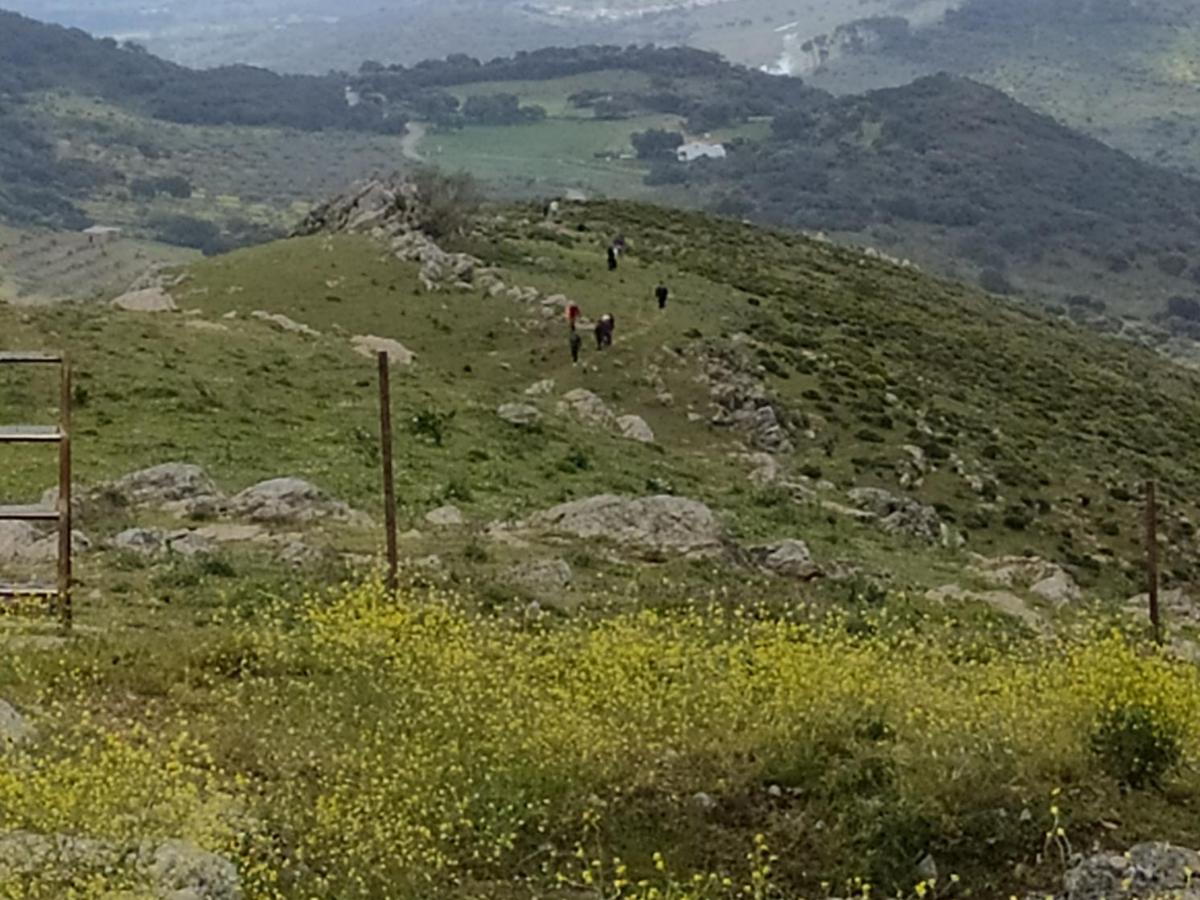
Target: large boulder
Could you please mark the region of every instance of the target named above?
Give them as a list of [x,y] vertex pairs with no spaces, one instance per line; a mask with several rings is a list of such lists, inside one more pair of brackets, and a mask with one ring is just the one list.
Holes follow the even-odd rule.
[[1134,900],[1138,898],[1153,898],[1161,900],[1200,900],[1200,880],[1195,877],[1200,871],[1200,853],[1166,843],[1143,843],[1135,846],[1125,853],[1100,853],[1084,859],[1066,873],[1061,900]]
[[[58,555],[58,535],[52,528],[34,526],[27,522],[13,522],[5,521],[0,523],[0,563],[42,563],[54,561]],[[91,549],[91,540],[80,530],[73,528],[71,538],[72,554],[81,554]]]
[[1056,606],[1061,606],[1078,602],[1082,597],[1082,592],[1078,585],[1065,570],[1060,569],[1051,575],[1031,586],[1030,591],[1037,596]]
[[444,505],[428,512],[424,518],[428,524],[438,528],[449,528],[465,526],[466,522],[464,515],[459,508],[453,505]]
[[634,415],[620,416],[616,421],[616,426],[623,437],[640,443],[651,444],[655,443],[655,435],[651,428],[641,417]]
[[723,554],[725,547],[723,530],[712,511],[704,504],[690,499],[668,496],[633,498],[610,495],[601,495],[560,505],[536,515],[529,521],[528,526],[556,534],[587,540],[603,539],[636,551],[675,554],[693,557],[714,557]]
[[498,407],[497,414],[501,419],[510,424],[519,427],[530,427],[536,425],[542,418],[541,412],[535,407],[529,404],[517,403],[506,403]]
[[348,505],[332,499],[317,487],[299,478],[285,477],[262,482],[244,490],[230,500],[229,509],[235,515],[244,517],[254,522],[281,524],[299,524],[322,520],[353,521],[362,519]]
[[417,355],[410,350],[397,340],[371,335],[357,335],[350,340],[355,352],[365,357],[374,359],[382,352],[387,354],[390,364],[394,366],[405,367],[412,365]]
[[142,312],[169,312],[176,311],[178,307],[170,294],[160,287],[151,287],[126,293],[113,300],[112,305],[116,308],[127,311]]
[[748,548],[748,552],[751,559],[762,568],[781,576],[806,580],[810,580],[821,575],[823,571],[815,562],[808,546],[802,541],[790,539],[775,543]]
[[934,508],[909,497],[901,496],[879,488],[857,488],[849,491],[849,497],[854,506],[876,518],[883,529],[892,533],[906,534],[930,543],[938,543],[944,538],[943,523]]
[[606,428],[612,427],[617,419],[615,415],[602,398],[587,389],[574,389],[563,396],[558,406],[560,413],[571,415],[585,424]]
[[176,462],[163,464],[131,473],[106,486],[130,506],[156,506],[179,501],[190,501],[199,498],[220,498],[222,493],[203,468],[197,465]]

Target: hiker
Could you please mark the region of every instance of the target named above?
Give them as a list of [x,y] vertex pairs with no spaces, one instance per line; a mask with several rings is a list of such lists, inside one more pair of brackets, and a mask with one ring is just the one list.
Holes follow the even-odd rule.
[[669,290],[665,283],[660,282],[655,291],[655,296],[660,310],[665,310],[669,296]]
[[626,240],[623,234],[618,234],[614,240],[612,245],[618,255],[624,254],[627,250],[627,245]]
[[579,358],[582,345],[582,339],[573,325],[570,330],[569,344],[573,365],[578,365]]
[[566,309],[566,316],[568,325],[573,332],[577,323],[581,316],[581,309],[576,303],[570,303]]
[[597,349],[600,350],[612,346],[615,323],[613,316],[609,314],[605,314],[600,319],[595,327],[595,333],[597,344]]
[[609,246],[607,253],[607,259],[608,269],[610,272],[616,270],[618,266],[617,252],[615,246]]
[[557,219],[560,211],[560,204],[558,200],[548,200],[544,206],[544,219]]

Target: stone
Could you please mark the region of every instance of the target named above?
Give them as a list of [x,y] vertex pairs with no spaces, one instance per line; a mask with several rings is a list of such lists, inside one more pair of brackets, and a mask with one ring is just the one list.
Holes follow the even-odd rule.
[[203,850],[190,842],[170,840],[156,846],[145,866],[145,870],[152,884],[169,900],[240,900],[243,894],[237,867],[228,859]]
[[319,337],[321,333],[306,325],[281,314],[275,314],[260,310],[256,310],[250,313],[250,317],[265,322],[280,331],[287,333],[298,334],[309,337]]
[[114,548],[136,554],[147,556],[155,555],[164,552],[166,539],[163,531],[157,529],[137,528],[132,528],[121,532],[114,537],[111,543]]
[[530,427],[540,422],[542,415],[540,411],[532,405],[519,403],[506,403],[497,408],[497,415],[503,420],[517,427]]
[[218,487],[200,466],[183,463],[166,463],[129,474],[106,486],[130,506],[161,505],[170,502],[186,501],[201,498],[217,499],[223,497]]
[[41,532],[28,522],[12,521],[0,521],[0,562],[11,562],[27,558],[33,546],[42,537]]
[[1200,871],[1200,853],[1166,843],[1144,843],[1135,846],[1125,853],[1101,853],[1085,858],[1068,871],[1064,878],[1065,892],[1059,896],[1064,900],[1133,900],[1137,898],[1158,898],[1176,900],[1200,900],[1200,883],[1194,875]]
[[255,541],[266,534],[262,526],[233,523],[214,523],[197,529],[193,532],[206,540],[217,543],[238,543]]
[[748,552],[751,559],[759,566],[781,576],[803,580],[810,580],[821,575],[823,571],[814,561],[809,547],[802,541],[790,539],[775,543],[748,548]]
[[568,563],[560,559],[540,559],[521,563],[509,568],[505,574],[505,580],[534,594],[553,594],[567,589],[573,581],[573,571]]
[[711,510],[698,501],[672,496],[657,496],[634,498],[611,495],[601,495],[563,504],[536,515],[528,522],[529,527],[585,540],[604,539],[637,552],[666,553],[698,558],[716,557],[725,554],[726,547],[723,530]]
[[575,389],[564,395],[558,406],[559,413],[571,415],[586,424],[607,428],[613,426],[616,420],[616,416],[604,401],[597,394],[585,389]]
[[362,356],[375,359],[381,351],[387,354],[390,364],[394,366],[407,367],[415,363],[416,355],[399,341],[393,339],[369,335],[358,335],[351,338],[351,344],[355,352]]
[[132,291],[121,295],[112,301],[112,306],[121,310],[139,312],[175,312],[178,308],[173,297],[160,287],[150,287],[144,289]]
[[525,390],[525,395],[533,398],[544,397],[553,394],[556,388],[556,382],[552,379],[545,379],[535,383]]
[[246,489],[231,499],[230,510],[233,514],[244,517],[253,522],[268,523],[306,523],[321,520],[352,521],[360,518],[345,504],[330,498],[316,486],[299,478],[287,477],[265,481]]
[[1044,617],[1019,596],[1011,592],[999,590],[985,591],[972,591],[955,584],[928,591],[925,595],[926,599],[936,603],[955,601],[983,604],[1001,614],[1016,619],[1033,631],[1045,634],[1049,633],[1049,627]]
[[33,738],[35,734],[35,730],[16,709],[7,702],[0,698],[0,754],[12,748],[25,743]]
[[426,522],[432,526],[441,528],[460,527],[466,524],[465,517],[459,508],[453,505],[445,505],[428,512],[424,517]]
[[624,438],[646,444],[654,444],[655,436],[649,425],[641,417],[634,415],[620,416],[616,421],[616,426]]
[[740,455],[740,459],[752,467],[749,479],[752,484],[758,487],[768,486],[779,480],[781,473],[781,468],[775,457],[768,453],[762,452],[755,452]]
[[1072,578],[1065,570],[1060,570],[1032,586],[1029,591],[1057,607],[1076,602],[1082,599],[1082,591]]
[[941,543],[943,537],[942,522],[936,511],[932,507],[908,497],[897,495],[879,488],[857,488],[849,491],[849,498],[855,506],[875,517],[883,529],[889,532],[910,535],[931,544]]
[[229,332],[229,327],[221,323],[198,319],[190,319],[185,322],[185,327],[195,330],[212,333],[218,333]]

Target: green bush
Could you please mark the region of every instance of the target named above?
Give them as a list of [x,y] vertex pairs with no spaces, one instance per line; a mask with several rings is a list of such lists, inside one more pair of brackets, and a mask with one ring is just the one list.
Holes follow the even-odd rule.
[[1163,779],[1182,759],[1182,729],[1164,713],[1141,704],[1127,704],[1104,710],[1091,735],[1091,748],[1107,771],[1123,785],[1136,790],[1160,785]]

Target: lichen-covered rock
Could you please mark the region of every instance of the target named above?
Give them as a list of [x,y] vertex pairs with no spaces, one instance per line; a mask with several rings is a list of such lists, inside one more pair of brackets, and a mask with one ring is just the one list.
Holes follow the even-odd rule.
[[314,485],[301,479],[288,477],[268,480],[246,489],[231,499],[229,506],[232,513],[255,522],[285,524],[305,523],[323,520],[352,521],[361,525],[363,517],[355,512],[346,504],[331,498]]
[[497,414],[501,419],[510,424],[519,427],[530,427],[540,422],[542,415],[538,409],[530,404],[514,403],[506,403],[498,407]]
[[857,488],[849,492],[850,499],[857,508],[874,516],[885,531],[913,536],[932,544],[941,542],[944,536],[941,518],[933,508],[909,497],[901,496],[879,488]]
[[603,539],[636,551],[675,554],[693,557],[712,557],[722,555],[726,548],[723,530],[711,509],[698,501],[672,496],[657,496],[634,498],[611,495],[601,495],[560,505],[534,516],[527,525],[552,533],[588,540]]
[[1200,854],[1192,850],[1165,843],[1143,843],[1135,846],[1125,853],[1102,853],[1086,858],[1073,867],[1064,878],[1064,893],[1059,895],[1062,900],[1135,900],[1140,897],[1162,900],[1200,900],[1200,883],[1195,876],[1200,870]]
[[445,528],[460,527],[466,524],[465,517],[459,508],[453,505],[444,505],[428,512],[425,516],[425,521],[434,527]]
[[0,754],[31,739],[35,735],[35,730],[17,710],[7,702],[0,698]]
[[641,417],[634,415],[620,416],[616,421],[616,426],[624,438],[641,443],[650,444],[655,443],[655,435],[651,428]]
[[616,416],[601,397],[586,389],[576,389],[565,394],[559,404],[560,413],[571,415],[586,424],[607,428],[612,427],[616,420]]
[[771,544],[752,547],[748,552],[752,560],[758,565],[765,569],[781,576],[805,580],[816,578],[822,574],[822,570],[815,562],[808,546],[802,541],[791,539]]
[[412,365],[415,361],[416,355],[398,340],[372,335],[356,335],[351,340],[351,345],[357,354],[374,359],[382,352],[387,354],[390,364],[394,366],[405,367]]
[[515,565],[506,571],[505,576],[507,581],[533,594],[541,595],[554,594],[562,591],[569,587],[573,579],[573,572],[569,564],[560,559],[537,559]]

